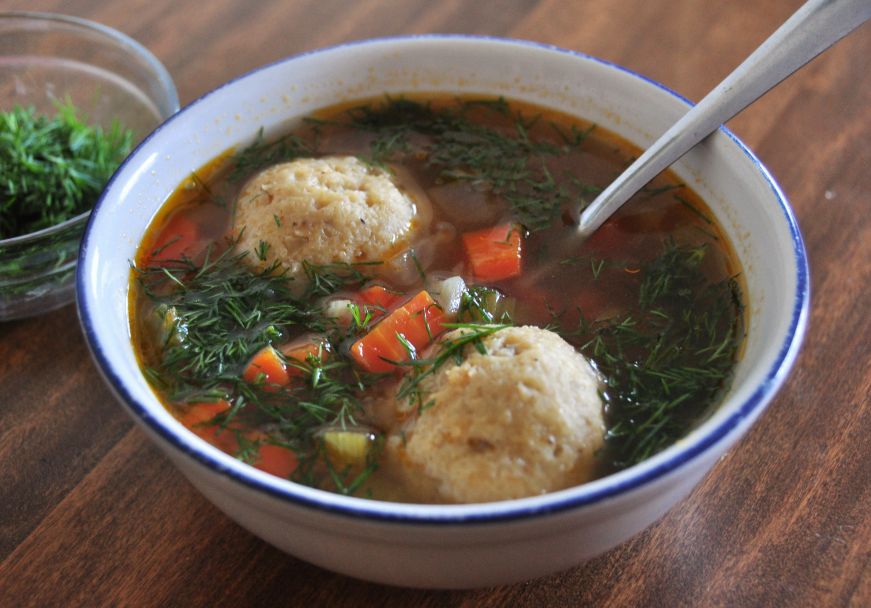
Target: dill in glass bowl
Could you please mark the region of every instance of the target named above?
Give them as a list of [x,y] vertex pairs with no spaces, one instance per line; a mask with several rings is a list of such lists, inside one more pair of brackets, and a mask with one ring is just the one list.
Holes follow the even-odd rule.
[[0,321],[35,316],[71,302],[74,297],[75,269],[79,244],[91,208],[111,174],[136,142],[178,109],[177,91],[166,69],[146,48],[120,32],[82,19],[46,13],[0,12]]

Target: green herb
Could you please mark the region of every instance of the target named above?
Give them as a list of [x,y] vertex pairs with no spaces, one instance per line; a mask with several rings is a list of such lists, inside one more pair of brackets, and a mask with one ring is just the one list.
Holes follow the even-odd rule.
[[667,192],[684,188],[684,184],[668,184],[658,187],[654,187],[648,184],[642,188],[640,192],[644,194],[646,197],[651,198]]
[[215,259],[207,259],[200,268],[187,259],[170,266],[151,266],[138,270],[139,280],[145,293],[163,309],[172,309],[178,320],[188,328],[187,336],[179,345],[164,350],[162,369],[177,375],[177,380],[208,385],[210,378],[241,373],[242,366],[258,349],[286,335],[296,326],[304,326],[313,317],[300,304],[286,276],[272,266],[260,272],[252,272],[242,261],[246,254],[239,254],[231,247]]
[[[466,181],[475,187],[489,189],[509,203],[518,221],[531,231],[549,227],[565,205],[582,203],[579,195],[599,189],[569,178],[558,179],[549,171],[548,160],[562,156],[569,149],[581,145],[589,132],[575,130],[570,134],[557,130],[557,136],[565,142],[562,146],[544,141],[533,141],[528,135],[537,118],[529,120],[519,114],[512,116],[504,99],[464,101],[457,109],[434,110],[431,106],[404,99],[389,99],[381,106],[367,105],[349,110],[350,126],[373,133],[374,137],[371,147],[371,163],[382,164],[406,155],[423,154],[427,164],[438,170],[438,178],[442,181]],[[498,129],[475,122],[466,116],[469,111],[482,108],[513,118],[513,130]],[[414,133],[428,136],[429,142],[416,149],[411,142]]]
[[684,198],[676,194],[675,194],[673,198],[693,213],[707,224],[711,225],[714,222],[708,216],[703,213],[688,201]]
[[113,172],[131,148],[133,133],[114,123],[108,131],[87,124],[70,101],[59,105],[57,115],[52,118],[40,115],[32,108],[15,107],[11,111],[0,113],[0,238],[9,238],[49,227],[63,222],[89,210]]
[[397,401],[407,400],[409,404],[417,407],[420,412],[434,404],[430,401],[426,401],[426,395],[422,385],[423,381],[437,372],[446,362],[453,361],[458,365],[462,362],[469,346],[486,355],[486,351],[482,339],[510,326],[510,324],[454,323],[456,324],[446,324],[446,328],[463,330],[459,332],[450,334],[440,341],[434,356],[426,359],[418,359],[411,357],[406,361],[396,363],[401,366],[410,367],[410,372],[404,378],[396,395]]
[[608,428],[607,443],[614,468],[622,468],[640,462],[678,440],[727,386],[742,337],[740,291],[734,278],[711,285],[700,268],[707,252],[705,247],[681,247],[668,240],[662,254],[642,269],[638,286],[638,306],[635,310],[619,318],[593,325],[582,318],[577,332],[558,330],[572,342],[583,336],[582,352],[594,361],[606,384],[604,391]]
[[461,298],[457,316],[458,323],[511,324],[511,316],[508,307],[508,299],[500,292],[494,288],[484,286],[468,285]]
[[302,264],[304,272],[308,280],[307,293],[309,297],[314,297],[330,295],[346,287],[359,285],[366,281],[368,277],[364,270],[371,267],[381,265],[380,261],[353,263],[338,263],[316,264],[304,260]]
[[278,262],[258,271],[251,270],[243,261],[247,253],[238,253],[232,241],[224,252],[212,259],[210,250],[201,266],[186,258],[136,270],[143,291],[156,305],[157,315],[171,309],[176,325],[184,325],[186,334],[179,344],[170,346],[163,353],[162,369],[175,375],[176,384],[194,383],[203,386],[222,382],[227,374],[238,374],[251,356],[265,345],[280,342],[304,330],[324,332],[326,323],[320,311],[311,301],[318,296],[329,295],[340,289],[361,284],[369,277],[360,270],[371,264],[324,264],[302,263],[309,282],[301,295]]
[[299,158],[315,156],[318,145],[317,140],[318,131],[314,131],[314,141],[310,142],[294,133],[272,141],[265,141],[263,129],[261,127],[254,142],[235,155],[233,159],[233,168],[230,173],[230,180],[237,181],[250,175],[253,171],[279,163],[293,160]]
[[[358,327],[339,329],[325,317],[315,298],[358,285],[369,278],[363,271],[368,265],[303,263],[309,283],[301,295],[278,263],[258,272],[243,263],[247,253],[239,253],[231,241],[224,252],[213,258],[210,250],[201,266],[186,258],[134,270],[143,292],[155,305],[150,329],[159,351],[147,355],[146,376],[174,404],[226,399],[232,408],[208,423],[234,433],[234,420],[242,420],[241,428],[268,428],[268,441],[294,450],[305,465],[294,476],[310,476],[310,485],[325,487],[339,479],[335,491],[354,491],[363,482],[345,478],[349,471],[325,471],[315,430],[323,425],[354,426],[362,408],[359,395],[381,377],[359,373],[347,358],[326,356],[324,350],[302,362],[288,361],[307,381],[283,387],[266,386],[262,381],[250,383],[240,378],[246,365],[257,351],[269,344],[281,344],[304,332],[326,333],[330,351],[336,352],[349,331],[354,334],[364,331],[368,319],[361,319]],[[240,459],[255,459],[260,443],[238,437]]]

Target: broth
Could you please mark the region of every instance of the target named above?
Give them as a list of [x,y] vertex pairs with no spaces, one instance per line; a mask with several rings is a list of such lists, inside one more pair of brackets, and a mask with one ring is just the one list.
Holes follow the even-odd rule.
[[[595,477],[640,462],[683,436],[713,408],[727,385],[743,338],[739,269],[726,238],[703,201],[668,172],[658,177],[582,244],[573,233],[579,207],[623,171],[637,151],[619,138],[581,120],[538,107],[497,99],[440,97],[373,100],[330,108],[244,149],[228,152],[202,168],[174,192],[150,227],[136,258],[131,295],[133,339],[147,377],[169,410],[201,437],[256,467],[318,488],[377,499],[422,502],[450,502],[434,485],[408,484],[394,446],[403,444],[410,419],[421,419],[433,404],[416,391],[427,376],[439,373],[436,353],[448,351],[454,343],[432,330],[454,322],[475,335],[452,354],[459,361],[504,326],[529,325],[551,329],[587,358],[598,372],[606,432],[602,449],[596,450]],[[361,158],[372,172],[387,173],[416,206],[409,239],[381,259],[303,263],[292,281],[269,238],[241,252],[246,226],[238,226],[240,192],[265,168],[297,158],[332,158],[338,155]],[[442,302],[419,308],[429,337],[405,346],[405,360],[382,357],[370,365],[354,356],[359,342],[423,291],[435,293],[457,275],[465,282],[458,311],[448,315]],[[504,231],[484,246],[511,249],[512,256],[475,267],[469,238],[495,228]],[[277,377],[265,361],[250,375],[252,360],[271,345],[279,352]],[[273,216],[277,231],[289,231],[287,217]],[[516,262],[520,273],[502,272]]]

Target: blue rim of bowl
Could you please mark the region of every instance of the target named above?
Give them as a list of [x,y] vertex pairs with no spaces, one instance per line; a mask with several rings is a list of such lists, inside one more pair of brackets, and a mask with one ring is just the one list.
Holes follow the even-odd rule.
[[[47,22],[58,22],[96,32],[119,43],[124,47],[132,50],[134,55],[141,57],[157,77],[162,91],[167,93],[166,103],[171,109],[167,117],[176,113],[180,106],[178,95],[174,82],[166,68],[151,51],[131,37],[115,29],[93,21],[73,16],[46,12],[16,11],[0,11],[0,21],[7,18],[18,19],[30,19]],[[91,209],[62,222],[33,232],[0,240],[0,247],[4,247],[24,244],[54,235],[80,223],[84,224],[89,218]]]
[[[602,502],[643,486],[676,471],[708,450],[768,403],[787,376],[800,348],[807,322],[810,291],[807,257],[797,221],[784,194],[767,169],[748,147],[724,126],[719,129],[747,156],[769,186],[789,227],[797,272],[796,289],[788,333],[771,367],[755,391],[728,416],[693,442],[670,448],[645,462],[610,476],[567,490],[534,498],[468,505],[427,505],[394,503],[342,496],[309,488],[278,478],[274,478],[242,463],[230,467],[203,448],[215,450],[206,444],[201,447],[188,441],[194,437],[192,433],[179,434],[155,421],[144,404],[137,401],[114,372],[111,363],[103,352],[91,322],[92,313],[88,307],[83,278],[84,261],[88,254],[93,214],[86,227],[80,252],[77,279],[78,311],[85,337],[101,372],[115,394],[135,418],[177,450],[205,466],[212,472],[275,498],[303,507],[356,519],[422,525],[455,525],[509,522],[558,513]],[[133,158],[140,147],[187,109],[221,89],[273,66],[311,55],[373,44],[422,41],[460,40],[518,45],[552,51],[598,63],[649,83],[689,106],[694,105],[689,100],[656,81],[616,64],[572,50],[533,41],[483,36],[444,34],[419,35],[376,38],[350,42],[305,52],[267,64],[231,80],[197,99],[179,113],[169,118],[146,138],[128,158]],[[128,161],[124,161],[106,187],[107,192]],[[98,210],[104,199],[102,195],[93,209]]]

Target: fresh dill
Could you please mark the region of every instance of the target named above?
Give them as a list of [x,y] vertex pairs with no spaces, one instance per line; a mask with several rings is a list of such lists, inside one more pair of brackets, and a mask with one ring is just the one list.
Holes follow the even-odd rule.
[[569,340],[579,345],[582,352],[592,360],[606,381],[603,395],[606,407],[607,444],[612,465],[618,469],[640,462],[680,439],[728,384],[742,337],[740,288],[734,278],[711,284],[700,268],[708,250],[704,247],[679,246],[668,240],[662,253],[640,271],[636,309],[617,318],[593,324],[582,318],[579,331],[558,330]]
[[233,167],[230,173],[230,180],[237,181],[245,178],[253,172],[259,169],[282,162],[287,162],[299,158],[315,156],[317,152],[318,144],[317,130],[315,130],[311,141],[296,134],[290,134],[268,142],[265,138],[262,127],[252,143],[233,156]]
[[[511,207],[517,220],[529,230],[537,230],[549,227],[567,204],[581,204],[581,195],[597,189],[572,179],[554,176],[549,167],[549,161],[582,144],[590,132],[574,129],[569,135],[560,129],[555,132],[564,145],[530,139],[529,132],[537,118],[527,119],[519,113],[512,114],[504,100],[472,100],[459,103],[457,108],[433,109],[431,105],[408,100],[388,98],[382,105],[366,105],[348,111],[350,126],[373,134],[374,138],[371,146],[371,163],[383,164],[409,154],[424,156],[426,164],[438,171],[438,180],[443,182],[464,181],[474,187],[488,189],[504,199]],[[500,129],[472,120],[467,114],[474,109],[482,109],[509,116],[513,122],[511,129]],[[414,147],[411,140],[414,133],[426,136],[427,142]]]
[[335,263],[317,264],[304,260],[302,264],[304,272],[308,282],[307,293],[308,297],[326,296],[347,287],[358,286],[368,279],[366,270],[383,263],[378,261],[354,263]]
[[404,401],[421,411],[432,405],[427,396],[424,383],[426,379],[432,377],[442,366],[451,361],[458,365],[462,362],[470,347],[483,354],[487,354],[482,339],[512,325],[504,323],[454,323],[445,326],[450,329],[459,330],[448,334],[440,340],[434,355],[428,358],[411,358],[399,364],[410,369],[404,377],[396,396],[398,402]]
[[207,386],[217,377],[240,373],[244,364],[259,348],[285,337],[298,326],[304,327],[314,316],[303,307],[293,290],[291,282],[273,266],[254,273],[242,261],[247,255],[230,247],[214,258],[208,257],[200,267],[190,260],[179,260],[173,265],[157,265],[136,269],[138,279],[145,294],[155,302],[158,311],[173,310],[175,331],[184,326],[186,335],[177,345],[168,344],[163,356],[162,369],[176,375],[179,382],[196,383]]
[[[233,433],[238,420],[241,428],[263,428],[269,430],[264,440],[252,441],[237,432],[238,458],[253,461],[262,442],[279,444],[295,451],[302,462],[308,462],[321,448],[313,430],[325,425],[353,427],[362,411],[360,396],[366,388],[381,378],[359,372],[347,358],[330,356],[347,336],[347,331],[356,336],[364,331],[369,319],[368,312],[351,330],[342,330],[327,321],[316,298],[356,286],[367,280],[367,264],[304,264],[308,285],[301,294],[278,263],[259,271],[250,268],[244,261],[248,253],[239,253],[233,240],[222,253],[212,256],[210,250],[201,264],[185,258],[134,270],[143,293],[153,302],[149,330],[160,337],[157,351],[147,356],[146,376],[172,403],[183,404],[225,399],[231,408],[207,423]],[[286,360],[305,381],[278,388],[261,380],[245,381],[241,373],[254,354],[268,344],[280,345],[307,331],[325,335],[328,346],[308,355],[304,361]],[[348,472],[336,470],[313,485],[321,486],[330,479],[338,481],[335,491],[355,491],[364,478],[356,471],[351,479]],[[312,467],[301,466],[293,478],[314,474]]]
[[89,210],[117,166],[130,150],[133,142],[133,133],[116,122],[107,129],[89,125],[69,100],[57,106],[57,114],[53,117],[38,114],[34,108],[16,106],[12,110],[0,113],[0,239],[10,238],[59,224]]
[[511,313],[508,306],[509,300],[500,292],[496,289],[491,287],[475,285],[468,285],[461,298],[456,320],[460,323],[501,324],[511,324]]

